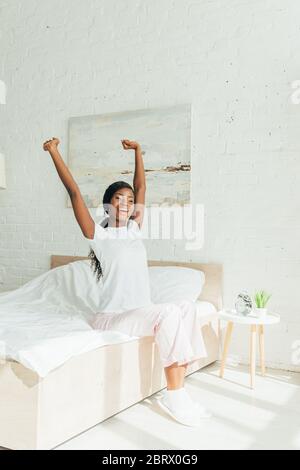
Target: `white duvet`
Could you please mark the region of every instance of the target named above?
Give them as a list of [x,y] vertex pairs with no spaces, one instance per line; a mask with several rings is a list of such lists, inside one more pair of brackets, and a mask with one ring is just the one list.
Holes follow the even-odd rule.
[[115,331],[104,331],[94,330],[89,324],[90,317],[98,311],[97,307],[101,289],[94,276],[88,260],[75,262],[67,265],[53,269],[35,278],[19,288],[13,291],[0,294],[0,359],[12,359],[37,372],[39,376],[44,377],[49,372],[74,356],[91,350],[104,345],[133,340],[137,338]]
[[[35,371],[39,376],[44,377],[52,370],[61,365],[72,357],[108,344],[120,343],[134,340],[138,337],[129,336],[117,331],[104,331],[94,330],[89,323],[95,313],[99,312],[98,306],[101,293],[101,284],[97,283],[91,268],[89,260],[81,260],[48,271],[30,281],[16,290],[0,294],[0,359],[12,359]],[[197,302],[199,312],[203,318],[203,322],[210,321],[216,312],[215,306],[207,302]],[[152,287],[157,275],[154,269],[151,277]],[[170,293],[170,286],[166,285],[167,293]],[[163,293],[162,285],[160,280],[160,288]]]

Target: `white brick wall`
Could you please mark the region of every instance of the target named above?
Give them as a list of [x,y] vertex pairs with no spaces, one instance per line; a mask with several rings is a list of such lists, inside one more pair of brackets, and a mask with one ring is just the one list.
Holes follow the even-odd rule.
[[[0,192],[0,291],[15,288],[49,268],[49,254],[85,255],[87,247],[70,209],[65,208],[66,193],[57,176],[52,162],[41,147],[43,140],[57,134],[62,140],[61,152],[67,158],[67,121],[70,116],[93,114],[191,102],[193,106],[192,129],[192,191],[194,203],[204,203],[206,214],[205,246],[200,252],[185,252],[184,243],[146,242],[149,258],[218,262],[224,265],[225,304],[230,307],[235,296],[244,287],[252,293],[255,288],[264,287],[273,293],[270,307],[282,314],[282,323],[267,330],[267,361],[269,365],[296,369],[291,363],[292,342],[300,339],[300,264],[299,241],[300,231],[299,204],[299,124],[300,106],[291,104],[292,82],[300,78],[298,61],[300,34],[298,22],[300,4],[292,0],[184,0],[129,0],[122,2],[115,0],[51,0],[0,0],[2,30],[0,76],[7,86],[7,103],[0,108],[1,152],[6,155],[8,190]],[[243,361],[247,361],[248,333],[242,328],[236,330],[232,350]]]

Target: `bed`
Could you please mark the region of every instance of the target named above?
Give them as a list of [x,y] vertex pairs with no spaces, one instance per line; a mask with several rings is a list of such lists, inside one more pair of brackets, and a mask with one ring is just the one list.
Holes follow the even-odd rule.
[[[51,449],[71,438],[166,387],[164,371],[161,365],[157,348],[153,337],[147,336],[127,342],[103,346],[73,357],[43,377],[16,361],[8,360],[0,362],[0,446],[11,449]],[[194,268],[204,272],[206,281],[199,299],[213,304],[219,311],[222,307],[222,266],[215,264],[204,264],[169,261],[148,261],[148,266],[180,266]],[[217,320],[204,324],[202,330],[208,354],[206,358],[191,363],[187,368],[186,376],[216,361],[219,357],[219,325]],[[51,269],[80,260],[87,260],[87,257],[51,255]]]

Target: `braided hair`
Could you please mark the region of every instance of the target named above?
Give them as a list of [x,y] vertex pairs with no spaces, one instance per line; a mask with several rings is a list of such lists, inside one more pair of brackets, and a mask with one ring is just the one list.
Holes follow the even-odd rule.
[[[130,184],[126,182],[122,181],[118,181],[109,185],[105,191],[103,197],[103,201],[102,201],[105,213],[108,214],[108,209],[112,198],[115,193],[122,188],[126,188],[131,189],[134,194],[134,190]],[[87,257],[91,260],[91,268],[96,276],[98,283],[103,275],[101,264],[96,255],[93,249],[91,249]],[[108,220],[104,227],[105,229],[108,225]]]

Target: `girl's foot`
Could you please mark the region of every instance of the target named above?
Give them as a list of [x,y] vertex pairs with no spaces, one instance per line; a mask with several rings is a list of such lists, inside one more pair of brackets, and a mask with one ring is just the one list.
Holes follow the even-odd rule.
[[158,405],[174,419],[182,424],[189,426],[196,426],[201,425],[202,419],[211,417],[211,413],[203,407],[193,401],[189,395],[183,387],[181,389],[173,390],[172,391],[168,390],[164,391],[164,394],[162,398],[158,400]]

